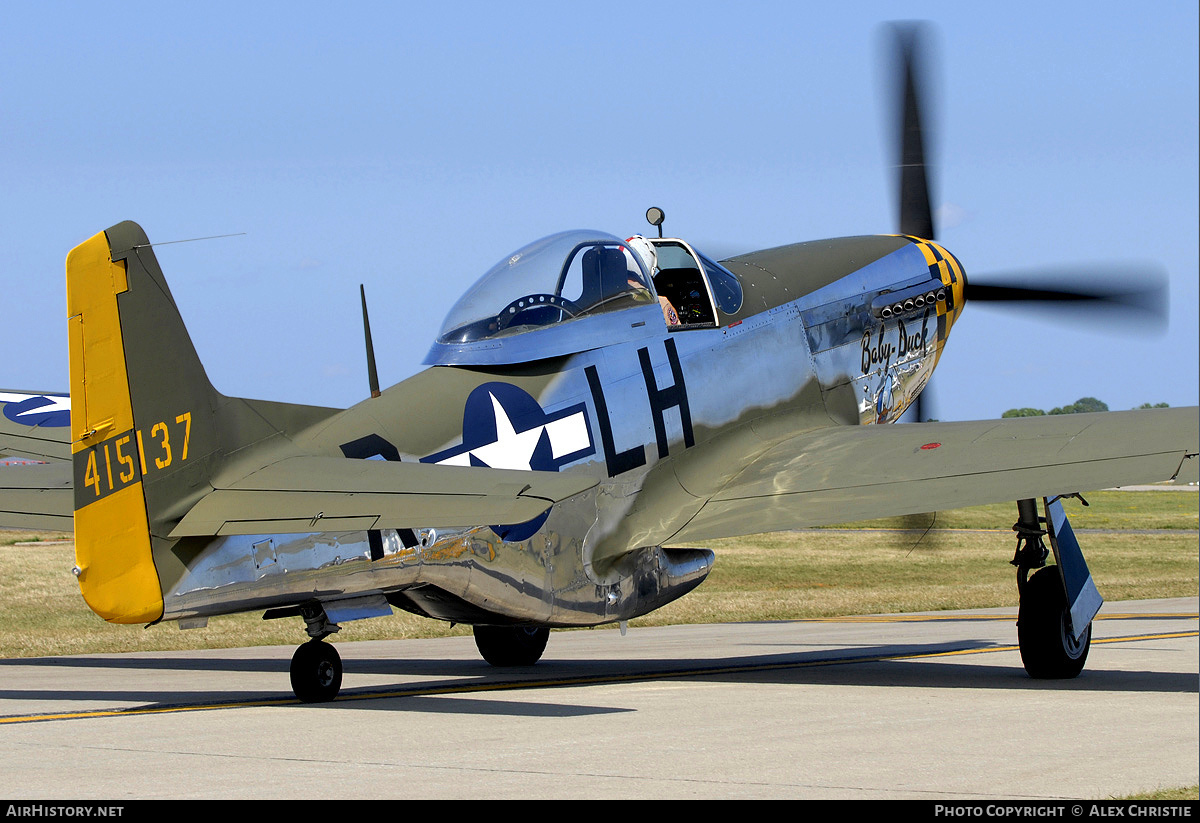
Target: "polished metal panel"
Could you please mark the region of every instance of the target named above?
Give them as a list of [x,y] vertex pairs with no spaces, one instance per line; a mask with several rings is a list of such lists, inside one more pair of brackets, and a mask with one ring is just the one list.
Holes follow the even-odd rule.
[[373,593],[340,599],[322,601],[327,620],[334,624],[373,617],[386,616],[392,613],[390,606],[382,593]]
[[711,569],[714,557],[709,550],[676,550],[650,547],[628,554],[602,585],[591,579],[582,565],[581,540],[565,539],[552,527],[530,540],[506,543],[487,528],[442,535],[429,546],[404,547],[395,532],[384,532],[385,557],[371,560],[365,533],[340,535],[280,536],[278,573],[259,574],[238,538],[223,538],[203,554],[204,561],[166,597],[166,620],[226,613],[239,604],[243,609],[262,609],[308,601],[320,602],[333,623],[387,614],[386,605],[378,596],[352,597],[358,591],[401,592],[430,586],[476,607],[477,622],[522,623],[556,626],[589,626],[637,617],[665,605],[699,585]]
[[[447,528],[433,522],[413,523],[411,529],[219,537],[197,551],[164,598],[167,619],[311,603],[341,615],[381,613],[379,597],[402,609],[457,622],[582,626],[629,619],[659,607],[698,586],[712,568],[713,554],[706,550],[662,548],[753,462],[792,437],[835,424],[889,422],[913,399],[935,364],[940,341],[936,306],[895,318],[876,317],[871,302],[883,295],[930,284],[930,268],[917,245],[906,243],[848,275],[721,327],[667,331],[657,305],[634,306],[518,334],[454,346],[434,345],[439,363],[471,362],[475,370],[440,367],[324,422],[296,439],[310,453],[562,472],[600,478],[599,484],[554,505],[547,514],[526,524]],[[442,416],[422,415],[427,383],[437,390]],[[362,597],[369,598],[367,610],[339,608]]]
[[860,423],[882,423],[895,421],[922,390],[935,366],[940,348],[937,302],[905,310],[901,316],[882,317],[874,305],[897,293],[904,295],[933,291],[925,258],[915,245],[907,245],[804,299],[804,320],[818,379],[826,390],[848,383],[854,388]]

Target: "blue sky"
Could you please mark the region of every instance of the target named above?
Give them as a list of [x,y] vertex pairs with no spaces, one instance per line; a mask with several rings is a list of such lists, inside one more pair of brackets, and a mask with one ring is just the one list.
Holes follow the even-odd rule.
[[1083,326],[968,305],[935,377],[937,415],[943,419],[993,418],[1014,405],[1052,408],[1092,394],[1121,409],[1147,402],[1197,403],[1200,250],[1197,8],[1194,2],[841,3],[837,9],[749,1],[735,3],[203,3],[26,4],[6,6],[0,37],[0,215],[6,258],[0,285],[0,387],[62,391],[67,385],[63,263],[69,248],[124,218],[140,222],[154,242],[245,232],[243,236],[158,247],[157,253],[211,379],[226,394],[339,407],[367,396],[357,285],[366,285],[381,379],[386,386],[415,373],[455,297],[497,260],[535,238],[568,228],[593,227],[624,236],[644,230],[648,205],[666,210],[668,231],[718,255],[822,237],[896,231],[879,25],[890,19],[926,19],[936,24],[936,179],[941,241],[973,272],[1112,261],[1158,261],[1171,277],[1172,309],[1167,333],[1147,339],[1115,333],[1099,320]]

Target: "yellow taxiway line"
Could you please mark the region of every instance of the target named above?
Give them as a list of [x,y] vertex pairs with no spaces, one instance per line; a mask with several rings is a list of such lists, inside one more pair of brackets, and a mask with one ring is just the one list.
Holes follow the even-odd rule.
[[[332,702],[340,703],[356,700],[489,692],[644,681],[690,676],[710,676],[774,670],[797,669],[849,664],[921,659],[991,653],[1018,651],[1018,645],[1001,645],[982,648],[956,649],[942,651],[849,657],[831,657],[814,660],[684,668],[642,673],[599,675],[538,680],[526,680],[432,686],[416,686],[391,690],[375,690],[358,693],[344,693]],[[243,708],[305,705],[293,697],[285,698],[192,705],[83,711],[0,717],[0,725],[113,717],[128,717],[185,712]],[[793,622],[911,622],[945,620],[1012,620],[1016,615],[976,615],[955,617],[899,615],[895,616],[826,618]],[[1200,631],[1153,633],[1107,638],[1092,638],[1092,644],[1103,644],[1197,637]],[[1200,619],[1199,614],[1113,614],[1095,619],[1146,618]]]

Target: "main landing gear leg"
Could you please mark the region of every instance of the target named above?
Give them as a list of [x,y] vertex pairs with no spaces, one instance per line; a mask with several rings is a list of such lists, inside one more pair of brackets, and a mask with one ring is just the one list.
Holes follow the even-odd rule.
[[[1011,563],[1016,566],[1020,603],[1017,627],[1019,644],[1024,667],[1031,677],[1042,679],[1062,679],[1076,677],[1083,669],[1090,646],[1090,623],[1102,604],[1102,599],[1095,587],[1072,529],[1062,509],[1061,498],[1043,499],[1046,517],[1039,517],[1037,501],[1030,499],[1018,501],[1018,521],[1013,527],[1018,535],[1017,551]],[[1045,560],[1049,553],[1041,538],[1048,535],[1058,565],[1046,566]]]
[[303,702],[308,703],[332,701],[337,695],[342,682],[343,668],[340,656],[333,645],[323,642],[323,638],[340,630],[337,624],[330,622],[323,609],[319,605],[302,609],[301,613],[306,622],[306,630],[312,639],[298,647],[292,658],[290,669],[290,678],[294,693]]

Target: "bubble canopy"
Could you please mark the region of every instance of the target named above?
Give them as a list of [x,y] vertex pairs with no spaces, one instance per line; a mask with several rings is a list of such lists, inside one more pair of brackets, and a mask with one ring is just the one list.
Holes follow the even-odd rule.
[[583,317],[656,302],[649,285],[649,277],[638,257],[623,240],[601,231],[574,230],[548,236],[520,248],[493,266],[460,298],[447,315],[437,339],[437,344],[452,345],[509,336]]

